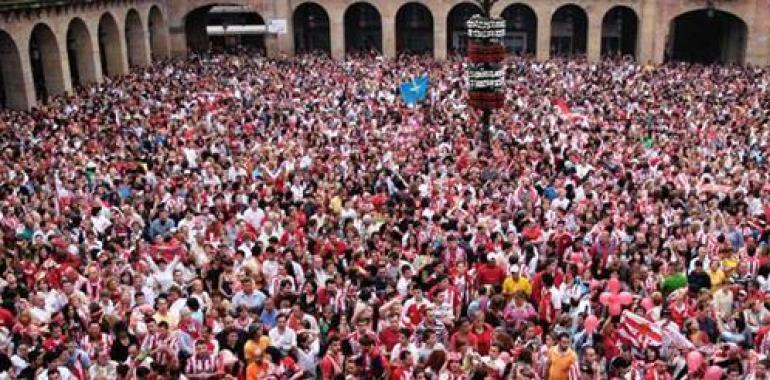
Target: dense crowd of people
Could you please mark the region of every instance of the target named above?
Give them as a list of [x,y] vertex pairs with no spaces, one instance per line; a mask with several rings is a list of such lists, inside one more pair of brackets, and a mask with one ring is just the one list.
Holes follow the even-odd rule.
[[[483,141],[479,112],[467,107],[462,62],[406,56],[392,61],[371,54],[336,61],[315,55],[268,59],[243,54],[185,58],[164,62],[54,100],[29,112],[0,112],[0,273],[0,379],[435,379],[586,379],[768,379],[770,312],[770,178],[770,71],[766,68],[672,64],[649,67],[618,58],[590,64],[579,59],[542,62],[512,56],[506,64],[506,106],[492,114],[489,143]],[[431,76],[428,98],[409,107],[399,97],[398,85],[425,73]]]

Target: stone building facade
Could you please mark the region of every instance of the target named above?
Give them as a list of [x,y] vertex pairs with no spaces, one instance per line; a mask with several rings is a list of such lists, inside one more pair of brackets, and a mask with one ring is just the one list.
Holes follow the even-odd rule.
[[[464,21],[479,10],[474,2],[465,0],[57,0],[3,0],[0,4],[0,106],[27,110],[44,97],[68,93],[76,86],[102,81],[107,76],[117,76],[157,60],[210,48],[211,12],[224,6],[240,6],[242,11],[254,14],[256,43],[268,56],[291,55],[302,51],[323,50],[337,59],[359,49],[376,49],[389,58],[403,52],[423,52],[442,60],[462,50],[464,45]],[[632,56],[639,62],[659,63],[669,59],[761,65],[770,64],[770,0],[500,0],[493,6],[492,15],[505,18],[509,27],[506,45],[512,53],[529,53],[542,60],[558,55],[585,54],[589,60],[599,60],[603,54],[620,53]],[[226,41],[228,30],[237,30],[232,23],[218,26]]]

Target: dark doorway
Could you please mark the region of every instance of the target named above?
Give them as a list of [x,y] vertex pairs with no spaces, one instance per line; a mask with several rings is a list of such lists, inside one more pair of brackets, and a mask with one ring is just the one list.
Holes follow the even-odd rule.
[[4,108],[19,109],[25,109],[29,105],[26,97],[23,71],[21,61],[21,52],[12,38],[7,32],[0,30],[0,61],[0,107]]
[[215,52],[233,52],[243,49],[263,55],[266,53],[264,39],[266,28],[264,20],[260,15],[247,6],[233,5],[218,5],[199,8],[192,11],[185,17],[185,30],[188,48],[192,51],[198,53],[210,51]]
[[328,15],[324,8],[315,3],[309,2],[301,5],[295,10],[293,18],[295,50],[298,53],[321,52],[328,54],[331,52],[330,41],[330,28]]
[[584,10],[578,6],[570,4],[559,7],[554,14],[551,21],[551,56],[556,57],[570,57],[578,55],[584,55],[586,51],[587,39],[587,16]]
[[80,74],[80,68],[78,64],[78,60],[79,56],[78,51],[78,41],[77,41],[72,28],[68,28],[67,36],[66,40],[71,81],[73,87],[80,86],[82,85],[82,80]]
[[622,6],[616,6],[609,10],[603,18],[602,27],[602,35],[601,56],[619,55],[636,57],[636,48],[638,25],[638,18],[634,10],[628,7]]
[[504,42],[508,52],[516,54],[524,54],[535,55],[537,46],[537,17],[535,13],[529,6],[522,4],[513,4],[504,9],[502,16],[506,21],[507,30]]
[[415,2],[403,5],[398,11],[396,15],[396,49],[399,54],[405,53],[410,54],[428,54],[432,55],[434,43],[433,30],[433,18],[429,9],[424,5]]
[[61,94],[65,91],[64,76],[59,48],[56,37],[53,31],[48,25],[40,23],[33,28],[29,43],[29,55],[32,71],[35,90],[37,99],[47,102],[49,97]]
[[70,21],[66,38],[69,61],[71,81],[73,86],[81,86],[99,81],[96,75],[97,67],[94,58],[95,51],[91,40],[91,36],[85,23],[82,19],[76,17]]
[[465,55],[467,50],[467,21],[474,15],[483,13],[477,5],[469,3],[460,3],[452,8],[449,13],[447,19],[447,54],[452,55],[456,54]]
[[363,2],[359,2],[352,5],[346,10],[344,18],[345,26],[345,50],[347,54],[371,51],[382,53],[382,23],[379,11],[371,5]]
[[124,74],[124,70],[122,61],[123,59],[117,23],[114,17],[109,13],[104,13],[101,18],[98,27],[98,46],[100,54],[100,60],[103,77],[112,77]]
[[714,9],[703,9],[685,13],[672,20],[669,31],[667,54],[666,60],[681,61],[708,64],[718,63],[727,64],[742,64],[744,60],[747,31],[747,27],[744,21],[732,14]]

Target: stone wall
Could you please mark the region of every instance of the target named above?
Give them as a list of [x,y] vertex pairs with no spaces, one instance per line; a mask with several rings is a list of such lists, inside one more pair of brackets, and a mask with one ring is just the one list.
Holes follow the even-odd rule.
[[[133,66],[144,66],[157,59],[188,54],[188,41],[185,25],[191,12],[220,4],[247,5],[267,22],[274,19],[286,19],[288,33],[265,35],[265,48],[269,56],[293,55],[295,42],[293,16],[298,7],[310,1],[304,0],[111,0],[30,10],[17,10],[0,13],[0,62],[6,106],[25,110],[35,105],[40,94],[56,95],[73,91],[73,85],[100,82],[106,75],[123,75]],[[585,53],[589,60],[599,60],[601,55],[603,19],[614,7],[623,6],[633,11],[637,22],[634,54],[638,62],[658,63],[664,61],[673,20],[684,13],[708,8],[729,13],[745,24],[745,36],[731,36],[724,40],[741,46],[731,46],[726,49],[745,63],[763,65],[770,63],[770,0],[619,0],[611,1],[589,0],[501,0],[493,6],[492,15],[499,16],[511,5],[527,6],[536,15],[535,56],[543,61],[551,57],[552,20],[558,9],[569,4],[578,6],[586,16]],[[419,3],[427,7],[433,17],[433,55],[441,60],[448,56],[447,39],[452,37],[448,27],[448,17],[453,8],[467,0],[365,0],[379,12],[382,53],[388,57],[396,56],[397,14],[406,3]],[[354,4],[365,2],[358,0],[317,0],[317,4],[326,12],[331,56],[341,59],[346,54],[345,31],[345,14]]]

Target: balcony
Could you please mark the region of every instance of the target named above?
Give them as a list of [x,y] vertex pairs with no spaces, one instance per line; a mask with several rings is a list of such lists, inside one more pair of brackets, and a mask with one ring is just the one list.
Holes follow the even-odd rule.
[[0,0],[0,12],[36,9],[82,3],[91,3],[98,0]]

